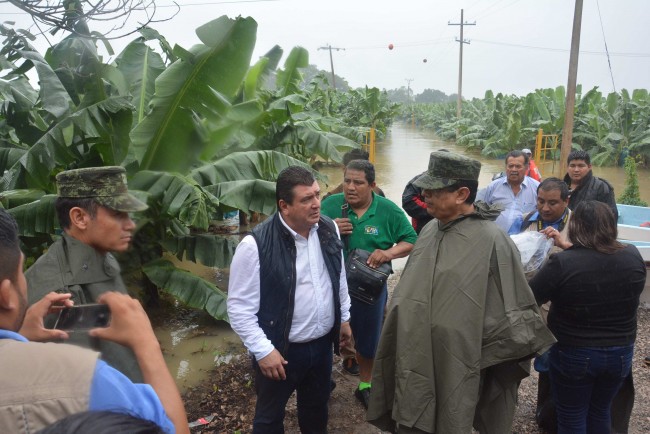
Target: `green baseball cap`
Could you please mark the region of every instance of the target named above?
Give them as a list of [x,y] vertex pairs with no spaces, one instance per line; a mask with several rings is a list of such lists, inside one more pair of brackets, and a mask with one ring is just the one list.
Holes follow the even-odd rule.
[[478,181],[481,165],[479,161],[451,152],[444,150],[439,150],[431,153],[429,164],[427,171],[412,184],[422,189],[433,190],[440,189],[454,184],[462,180],[469,180]]
[[118,166],[100,167],[75,169],[62,172],[56,175],[58,196],[64,198],[91,198],[101,205],[120,212],[133,212],[142,211],[148,208],[146,204],[129,193],[127,187],[126,173],[125,168]]

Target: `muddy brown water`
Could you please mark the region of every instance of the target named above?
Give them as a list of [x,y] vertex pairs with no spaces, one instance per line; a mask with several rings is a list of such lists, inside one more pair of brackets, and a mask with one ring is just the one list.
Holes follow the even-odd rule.
[[[414,129],[406,125],[398,124],[393,126],[385,139],[377,144],[375,167],[377,184],[383,189],[389,199],[400,205],[402,192],[406,184],[411,178],[427,169],[430,153],[435,150],[444,149],[466,155],[479,160],[482,164],[479,180],[479,188],[485,187],[491,182],[492,176],[504,170],[505,163],[503,159],[492,159],[476,153],[469,153],[466,148],[441,140],[431,132]],[[621,167],[593,167],[594,174],[607,180],[613,185],[617,196],[623,192],[625,185],[625,170]],[[650,204],[650,169],[639,168],[638,173],[641,198]],[[560,165],[558,161],[539,164],[543,177],[548,177],[552,176],[563,177],[560,173]],[[329,176],[329,184],[333,187],[339,184],[342,178],[341,168],[327,167],[320,171]]]
[[[164,350],[168,367],[177,380],[179,387],[184,390],[206,379],[210,370],[220,363],[227,363],[234,349],[241,349],[240,340],[225,322],[214,320],[203,313],[189,313],[181,309],[170,309],[167,321],[160,321],[155,325],[156,333]],[[494,174],[504,171],[504,161],[500,159],[491,159],[478,154],[468,153],[465,148],[441,140],[431,132],[414,129],[406,125],[397,124],[392,127],[386,138],[378,143],[376,153],[376,181],[390,200],[401,206],[401,194],[407,182],[416,175],[427,169],[430,152],[443,149],[468,155],[481,161],[482,165],[479,181],[479,188],[488,186]],[[180,266],[215,283],[220,287],[227,288],[227,270],[219,270],[183,261]],[[617,196],[624,190],[625,173],[622,167],[593,167],[594,174],[608,180],[614,186]],[[323,167],[320,172],[328,176],[328,183],[322,185],[323,192],[335,187],[342,181],[342,170],[338,167]],[[642,199],[650,203],[650,169],[639,169],[639,182]],[[560,176],[558,162],[539,166],[543,176]],[[398,259],[393,264],[396,270],[403,269],[406,259]]]

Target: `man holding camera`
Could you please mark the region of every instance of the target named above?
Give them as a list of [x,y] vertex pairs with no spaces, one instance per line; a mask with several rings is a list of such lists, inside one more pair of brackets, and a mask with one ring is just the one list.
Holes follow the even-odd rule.
[[[345,251],[346,257],[354,249],[363,249],[371,253],[367,261],[370,267],[375,268],[394,259],[408,256],[417,238],[417,234],[401,209],[388,199],[376,195],[373,191],[375,184],[375,170],[371,162],[363,160],[351,160],[345,168],[343,183],[343,193],[330,196],[322,203],[322,213],[335,220],[342,237],[348,237]],[[360,370],[360,382],[355,395],[367,409],[371,386],[371,376],[375,354],[383,321],[384,308],[387,300],[387,288],[385,284],[378,298],[370,304],[352,297],[350,310],[352,334],[355,340],[356,355]],[[344,203],[348,205],[348,217],[342,217],[342,207]]]
[[[146,210],[147,205],[128,193],[125,168],[114,166],[70,170],[59,173],[56,178],[58,193],[55,206],[60,226],[65,232],[25,273],[29,289],[29,305],[41,300],[48,292],[69,293],[75,304],[96,303],[100,296],[107,291],[114,291],[126,294],[127,290],[121,278],[119,264],[110,252],[122,252],[128,250],[135,226],[128,213]],[[85,334],[80,333],[71,337],[69,343],[94,348],[102,353],[102,358],[133,381],[140,382],[142,378],[137,362],[131,350],[115,343],[102,341],[90,338]],[[54,319],[50,316],[46,320],[47,326],[52,326]]]
[[113,292],[104,293],[98,301],[109,306],[112,316],[110,327],[90,330],[92,336],[119,343],[133,350],[147,384],[136,384],[98,358],[98,353],[72,345],[32,342],[67,338],[68,334],[61,330],[45,329],[42,319],[53,309],[72,305],[71,294],[48,293],[28,309],[27,304],[28,291],[23,269],[24,257],[20,250],[16,221],[4,210],[0,208],[0,367],[0,432],[22,433],[35,432],[67,416],[87,410],[96,411],[104,410],[128,414],[154,422],[168,433],[189,433],[187,419],[181,398],[173,378],[168,371],[159,345],[147,316],[139,302],[126,295]]

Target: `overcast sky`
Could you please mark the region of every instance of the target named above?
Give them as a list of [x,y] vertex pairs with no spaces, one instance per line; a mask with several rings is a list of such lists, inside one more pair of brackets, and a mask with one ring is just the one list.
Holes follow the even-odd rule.
[[[195,27],[222,15],[253,17],[258,23],[257,43],[252,62],[277,43],[288,53],[294,46],[303,46],[309,51],[311,63],[326,71],[330,69],[329,52],[318,48],[328,45],[346,49],[333,52],[335,72],[355,87],[367,85],[388,89],[409,85],[418,93],[427,88],[438,89],[448,94],[457,92],[459,57],[459,27],[447,23],[460,23],[460,9],[464,8],[464,21],[477,25],[464,27],[464,38],[471,43],[464,45],[463,97],[482,97],[486,90],[523,95],[538,88],[566,86],[574,9],[573,0],[329,0],[252,0],[246,1],[178,0],[182,10],[172,20],[154,25],[170,42],[188,48],[199,41],[194,32]],[[598,86],[604,93],[622,89],[650,88],[650,0],[584,0],[578,76],[578,83],[587,88]],[[19,28],[31,23],[24,16],[6,14],[15,10],[3,3],[1,21],[14,20]],[[172,9],[159,7],[159,18],[169,13]],[[605,41],[610,54],[611,73],[605,53]],[[115,41],[114,45],[118,51],[128,42]],[[172,4],[170,0],[160,0],[155,3],[161,6]]]

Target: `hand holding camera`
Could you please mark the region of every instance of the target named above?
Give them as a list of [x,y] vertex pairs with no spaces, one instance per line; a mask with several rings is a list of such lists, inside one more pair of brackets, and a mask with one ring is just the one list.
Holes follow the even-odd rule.
[[100,296],[98,300],[100,305],[104,305],[108,307],[110,311],[110,326],[101,328],[94,328],[88,331],[90,336],[112,341],[130,348],[136,352],[136,358],[140,349],[146,347],[155,347],[160,348],[152,328],[151,324],[147,315],[139,301],[125,294],[113,292],[106,292]]
[[31,341],[47,341],[65,339],[69,337],[67,332],[63,330],[49,329],[45,328],[44,323],[45,316],[49,314],[59,312],[62,308],[74,306],[71,299],[71,294],[67,293],[62,294],[51,292],[27,309],[23,323],[19,333]]

